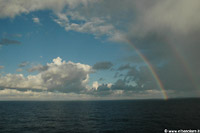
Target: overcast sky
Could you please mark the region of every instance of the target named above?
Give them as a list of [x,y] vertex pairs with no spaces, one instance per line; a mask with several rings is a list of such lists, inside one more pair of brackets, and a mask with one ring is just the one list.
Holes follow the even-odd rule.
[[0,0],[0,100],[96,100],[119,99],[148,99],[157,98],[162,99],[184,97],[200,97],[200,38],[200,1],[198,0],[150,0],[67,0]]

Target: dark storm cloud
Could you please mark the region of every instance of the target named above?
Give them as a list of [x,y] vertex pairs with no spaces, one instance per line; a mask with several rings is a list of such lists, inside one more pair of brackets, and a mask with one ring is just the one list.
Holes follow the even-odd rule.
[[116,81],[114,85],[112,85],[111,89],[114,90],[126,90],[127,92],[127,90],[131,91],[132,90],[133,92],[136,87],[132,86],[133,85],[129,85],[128,86],[127,81],[120,79]]
[[[193,93],[195,96],[198,90],[195,85],[195,81],[192,81],[191,77],[185,73],[185,70],[181,63],[178,64],[176,60],[171,60],[171,61],[161,66],[154,65],[154,69],[156,70],[157,77],[158,76],[162,83],[164,87],[167,92],[172,91],[173,91],[173,94],[177,96],[182,93],[182,95],[187,96],[190,92],[190,96],[192,96]],[[135,82],[137,86],[135,86],[137,91],[154,90],[160,90],[159,86],[157,84],[158,81],[154,77],[150,71],[152,71],[145,65],[143,66],[137,67],[133,67],[127,71],[124,75],[123,81],[127,83],[128,84],[134,82]]]
[[119,71],[126,70],[130,69],[131,68],[130,64],[124,64],[126,65],[121,65],[118,69]]
[[[150,69],[145,65],[139,67],[137,66],[130,66],[124,74],[120,76],[120,74],[118,70],[115,75],[117,79],[118,80],[114,83],[113,83],[111,87],[108,87],[108,84],[102,84],[98,86],[97,90],[94,90],[92,93],[103,96],[108,95],[112,95],[113,92],[117,90],[123,91],[123,94],[133,93],[136,94],[140,93],[141,94],[149,91],[160,92],[161,94],[161,89],[158,85],[157,83],[158,81],[154,77],[150,71]],[[189,93],[191,97],[195,92],[196,91],[193,87],[193,85],[188,76],[185,75],[184,70],[181,66],[181,64],[178,65],[174,63],[169,63],[162,66],[155,66],[156,72],[158,76],[164,85],[165,91],[171,93],[168,95],[177,96],[185,95],[185,93]]]
[[97,62],[97,63],[93,65],[93,69],[98,70],[105,70],[109,69],[114,65],[110,62],[104,61],[106,62]]
[[16,40],[9,39],[5,38],[4,38],[0,40],[0,45],[11,45],[16,44],[20,44],[22,43]]
[[119,73],[119,71],[116,72],[116,77],[117,79],[110,87],[109,84],[101,84],[96,88],[98,89],[94,89],[91,93],[95,95],[105,96],[107,95],[111,95],[114,93],[122,93],[122,95],[136,94],[141,93],[142,95],[142,91],[144,93],[149,90],[154,91],[160,91],[160,89],[157,85],[149,70],[146,66],[142,66],[137,69],[136,70],[136,66],[131,66],[133,67],[127,67],[129,68],[127,72],[123,74],[123,75]]
[[119,78],[124,76],[124,74],[117,72],[114,74],[114,78]]
[[88,92],[87,93],[97,96],[103,96],[101,97],[108,96],[126,96],[130,94],[134,94],[133,93],[137,94],[139,91],[136,86],[131,85],[127,84],[127,82],[126,81],[122,79],[118,79],[114,84],[110,86],[109,84],[103,84],[99,85],[97,89],[94,89]]
[[[199,38],[200,32],[200,18],[197,13],[200,9],[200,2],[196,0],[190,1],[185,0],[181,1],[173,1],[169,0],[165,1],[154,1],[145,2],[147,1],[136,2],[138,6],[137,7],[136,16],[138,16],[136,20],[132,23],[129,32],[126,36],[129,44],[137,48],[139,52],[143,54],[154,68],[158,76],[163,83],[166,90],[173,90],[177,92],[183,92],[186,97],[188,92],[193,92],[194,96],[196,90],[197,92],[200,80],[200,63],[198,58],[200,57],[200,42]],[[147,68],[147,71],[141,71],[136,75],[140,78],[138,84],[141,84],[146,81],[151,79],[145,79],[145,77],[150,77],[147,75],[152,75]],[[127,73],[127,77],[131,77],[132,72]],[[135,62],[134,57],[133,57],[132,61],[129,59],[130,62]],[[150,83],[147,87],[151,88]]]

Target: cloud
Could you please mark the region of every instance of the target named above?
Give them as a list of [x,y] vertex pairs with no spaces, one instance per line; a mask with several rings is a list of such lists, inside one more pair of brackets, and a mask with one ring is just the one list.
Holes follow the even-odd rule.
[[30,64],[28,63],[30,62],[25,61],[23,62],[17,66],[21,67],[24,67]]
[[115,90],[110,93],[110,95],[99,96],[87,94],[68,93],[56,92],[47,92],[49,91],[36,92],[31,90],[23,91],[18,90],[14,89],[9,89],[8,88],[0,90],[0,96],[1,94],[0,100],[38,100],[45,100],[43,101],[49,100],[53,100],[57,101],[64,100],[102,100],[125,99],[132,99],[133,97],[137,99],[148,98],[154,98],[155,96],[158,98],[163,98],[159,96],[162,94],[161,93],[160,91],[152,90],[148,90],[144,92],[146,93],[137,94],[131,93],[133,92],[126,93],[125,94],[123,90]]
[[0,69],[3,69],[4,67],[5,66],[1,66],[0,64]]
[[46,64],[45,66],[41,65],[36,65],[38,66],[34,66],[28,69],[27,71],[29,72],[40,71],[38,72],[44,71],[48,69],[48,66]]
[[18,72],[22,72],[24,70],[20,68],[19,68],[15,70]]
[[93,88],[97,90],[99,86],[99,84],[96,80],[94,83],[93,81],[92,88]]
[[0,8],[0,17],[2,18],[9,17],[14,18],[16,16],[25,13],[23,14],[27,14],[34,11],[41,10],[53,10],[54,12],[58,12],[62,10],[64,7],[68,5],[71,8],[73,8],[80,4],[86,4],[90,1],[93,1],[91,0],[78,0],[74,1],[68,0],[58,0],[60,1],[52,0],[42,0],[44,1],[36,0],[28,0],[30,1],[23,0],[19,1],[13,0],[7,1],[1,0],[0,3],[1,3]]
[[52,63],[47,63],[48,69],[39,72],[38,74],[34,75],[29,75],[25,77],[23,74],[6,74],[5,76],[1,76],[0,79],[0,87],[3,88],[12,88],[21,90],[25,89],[40,90],[46,90],[51,91],[55,90],[63,92],[72,92],[77,93],[81,91],[84,91],[87,87],[87,83],[89,79],[89,74],[91,71],[91,66],[83,64],[78,63],[74,63],[70,61],[68,62],[62,61],[61,57],[54,58]]
[[[160,2],[159,0],[148,1],[144,0],[139,1],[133,0],[126,0],[122,1],[118,0],[78,0],[74,1],[68,0],[59,0],[59,2],[55,0],[45,0],[41,1],[37,0],[33,0],[25,1],[27,0],[15,1],[16,0],[5,1],[1,0],[0,13],[0,18],[8,17],[12,18],[23,13],[29,13],[34,11],[43,10],[51,10],[55,13],[56,17],[54,20],[68,31],[69,30],[73,30],[79,32],[90,33],[98,35],[107,35],[114,40],[126,40],[126,36],[128,35],[137,37],[137,39],[145,36],[153,31],[159,33],[160,31],[164,31],[168,34],[186,34],[192,32],[199,27],[200,18],[198,17],[198,13],[200,9],[200,3],[198,0],[194,0],[191,2],[186,0],[178,1],[169,0]],[[38,19],[35,17],[37,22]],[[74,20],[77,21],[75,24]]]
[[[148,2],[142,2],[137,4],[138,6],[138,18],[136,22],[137,28],[132,28],[138,31],[140,33],[136,33],[140,36],[140,35],[144,36],[145,34],[149,34],[151,31],[156,32],[166,32],[166,34],[171,34],[169,33],[178,34],[187,34],[194,31],[196,28],[200,28],[198,24],[200,21],[200,16],[199,18],[197,12],[200,11],[199,6],[200,8],[200,3],[198,0],[194,0],[190,2],[186,0],[180,1],[172,1],[174,0],[162,1],[162,2],[155,0],[156,1]],[[198,16],[194,17],[191,21],[191,18],[193,18],[193,16]]]
[[[108,1],[86,0],[78,0],[74,1],[68,0],[59,0],[59,2],[55,0],[45,0],[41,1],[37,0],[24,1],[26,0],[18,1],[18,2],[14,0],[8,1],[1,1],[0,12],[0,18],[10,17],[13,18],[18,15],[23,14],[27,14],[34,11],[43,10],[51,10],[55,13],[56,17],[54,20],[56,22],[65,28],[67,31],[72,30],[79,32],[86,33],[90,33],[95,35],[96,36],[106,35],[111,37],[112,39],[110,40],[120,40],[121,35],[122,36],[111,22],[115,22],[115,20],[110,22],[111,17],[112,18],[117,18],[117,20],[120,20],[118,16],[119,12],[121,17],[122,16],[127,14],[120,11],[121,7],[121,4],[122,6],[125,10],[124,6],[129,4],[120,3],[119,1],[116,2],[112,0]],[[115,2],[115,5],[113,9],[113,2]],[[76,23],[72,20],[75,20],[79,23]],[[96,6],[100,8],[97,10]],[[108,10],[103,10],[106,9]],[[35,20],[38,22],[36,19]]]
[[22,37],[22,34],[18,33],[14,33],[10,34],[11,33],[4,32],[2,36],[5,38],[18,38]]
[[193,92],[193,95],[197,95],[195,93],[199,88],[200,74],[199,72],[200,64],[197,58],[200,56],[198,51],[200,50],[199,41],[198,37],[200,34],[200,27],[198,23],[200,22],[200,18],[197,13],[200,9],[200,2],[196,0],[190,2],[186,0],[181,1],[177,1],[167,0],[169,1],[164,1],[138,2],[137,5],[137,13],[136,11],[137,18],[131,26],[128,34],[127,35],[127,40],[139,50],[142,54],[146,56],[147,60],[152,64],[158,76],[163,83],[165,88],[174,90],[177,92],[184,92],[186,97],[188,92]]
[[[106,35],[109,39],[109,40],[116,41],[122,41],[124,36],[123,34],[123,30],[116,28],[118,26],[122,24],[123,25],[122,21],[126,21],[119,17],[119,13],[121,17],[122,16],[127,16],[127,12],[125,11],[124,13],[125,6],[128,6],[127,1],[126,2],[122,2],[110,0],[108,1],[103,0],[101,1],[88,1],[87,4],[79,4],[73,8],[69,8],[62,12],[56,13],[57,18],[53,20],[60,25],[65,28],[66,32],[67,31],[71,30],[83,33],[89,33],[94,35],[97,37]],[[113,8],[113,3],[115,3],[115,5]],[[130,2],[129,5],[131,4],[132,6],[132,2]],[[99,8],[97,11],[97,7]],[[133,8],[128,8],[131,9]],[[73,21],[75,20],[76,22]]]
[[[93,84],[93,89],[89,90],[88,94],[93,95],[97,97],[106,98],[110,97],[110,99],[134,99],[132,98],[136,99],[153,98],[162,98],[163,95],[161,90],[153,88],[153,89],[147,88],[144,90],[139,88],[135,83],[134,85],[129,83],[125,80],[121,79],[119,79],[113,84],[110,83],[106,84],[99,84],[96,80]],[[169,92],[167,93],[175,93],[173,92],[167,91]]]
[[16,34],[13,34],[10,36],[15,37],[19,37],[17,38],[22,37],[22,34],[18,34],[20,33]]
[[23,91],[18,90],[14,89],[9,89],[8,88],[0,90],[0,96],[1,94],[0,100],[60,100],[87,100],[94,99],[94,97],[86,94],[67,93],[57,92],[46,92],[48,91],[36,92],[31,90]]
[[106,34],[106,35],[110,36],[110,35],[114,33],[112,33],[114,29],[114,27],[110,24],[106,24],[103,19],[102,21],[100,18],[94,18],[82,24],[76,23],[70,23],[69,19],[61,17],[61,15],[58,15],[59,18],[54,20],[55,22],[64,27],[65,27],[66,32],[67,31],[71,31],[70,30],[79,32],[84,33],[90,33],[95,35],[96,36],[101,36]]
[[[199,45],[200,25],[199,27],[200,19],[198,13],[200,9],[200,3],[198,0],[188,1],[187,0],[177,1],[170,0],[164,1],[155,0],[151,1],[141,0],[142,1],[126,0],[122,1],[118,0],[104,0],[100,1],[88,2],[87,5],[80,5],[59,13],[63,15],[57,15],[57,19],[66,30],[73,30],[79,32],[90,33],[96,36],[105,35],[111,40],[120,42],[123,41],[135,46],[157,70],[157,65],[169,64],[172,71],[176,71],[177,67],[183,67],[181,68],[182,72],[176,74],[181,76],[184,72],[185,81],[188,78],[188,69],[193,77],[198,87],[200,76],[199,70],[200,64],[198,60],[200,47]],[[130,59],[131,62],[142,63],[140,57],[136,56]],[[170,70],[158,68],[157,72],[163,71],[167,74]],[[187,70],[182,70],[182,69],[185,64],[187,65]],[[100,28],[102,27],[111,27],[109,28]],[[174,77],[170,78],[176,81]],[[102,31],[102,33],[100,29],[106,29]],[[188,80],[189,84],[192,82]]]
[[101,92],[105,92],[102,94],[108,95],[114,91],[116,90],[120,90],[124,92],[125,91],[137,91],[135,90],[136,88],[136,84],[135,86],[128,84],[125,80],[119,79],[113,84],[112,83],[104,84],[99,84],[97,81],[93,82],[92,89],[93,87],[93,91]]
[[[72,11],[71,14],[64,14],[67,16],[75,16],[73,19],[85,21],[83,23],[89,22],[94,18],[98,18],[102,21],[101,25],[107,25],[111,24],[113,28],[106,35],[110,38],[115,38],[116,34],[113,33],[118,33],[118,40],[122,40],[137,48],[146,58],[153,67],[167,90],[171,89],[179,91],[195,91],[195,88],[199,86],[200,73],[199,72],[200,64],[198,60],[200,47],[199,42],[200,28],[199,24],[200,20],[198,13],[200,9],[200,3],[198,0],[190,1],[185,0],[181,1],[172,1],[174,0],[160,1],[156,0],[152,1],[147,1],[143,0],[139,1],[133,1],[129,0],[121,1],[111,1],[103,1],[91,3],[86,6],[81,6],[81,8]],[[128,79],[134,78],[133,74],[136,74],[140,78],[136,79],[139,80],[138,84],[144,88],[157,88],[151,74],[147,68],[140,68],[140,71],[130,70],[127,76]],[[140,65],[145,65],[145,61],[141,64],[142,59],[135,55],[130,61],[134,63],[140,63]],[[97,4],[100,8],[96,11]]]
[[[133,66],[125,71],[123,71],[123,76],[119,76],[121,71],[117,71],[117,78],[121,78],[120,82],[118,82],[117,86],[113,87],[116,88],[128,88],[132,86],[133,87],[135,91],[134,92],[135,94],[142,93],[147,93],[147,90],[152,90],[155,92],[161,91],[161,89],[157,84],[157,82],[162,82],[163,86],[169,97],[193,97],[198,95],[199,91],[195,86],[194,82],[190,79],[191,77],[185,74],[184,66],[183,68],[181,63],[178,66],[176,62],[173,63],[171,62],[160,66],[155,66],[154,68],[156,71],[157,76],[158,76],[160,81],[159,81],[152,76],[151,71],[146,65],[137,66]],[[129,87],[128,87],[124,85],[129,85]],[[153,91],[152,94],[150,95],[153,95]],[[159,94],[163,95],[162,93]]]
[[104,61],[106,62],[97,62],[97,63],[93,65],[93,69],[98,70],[105,70],[109,69],[114,65],[110,62]]
[[99,78],[99,81],[104,81],[106,79],[102,78]]
[[[23,74],[8,74],[0,77],[0,88],[4,88],[0,92],[3,96],[4,99],[7,96],[13,98],[17,98],[21,97],[21,99],[25,99],[29,97],[30,99],[34,99],[38,98],[43,99],[49,99],[61,96],[65,99],[69,95],[74,96],[74,99],[80,99],[82,98],[77,98],[79,94],[84,100],[83,96],[87,99],[119,99],[130,98],[136,96],[133,98],[140,98],[137,96],[144,95],[144,96],[149,95],[150,92],[157,92],[156,95],[160,94],[158,89],[152,88],[145,89],[144,90],[138,85],[139,79],[138,81],[139,70],[134,69],[135,73],[130,71],[131,69],[133,72],[133,66],[127,73],[127,78],[125,75],[124,79],[119,79],[114,83],[106,83],[101,84],[95,81],[90,88],[88,85],[89,75],[92,71],[92,67],[88,65],[78,63],[74,63],[70,61],[68,62],[62,61],[63,60],[59,57],[52,60],[54,61],[43,66],[42,65],[32,66],[32,70],[39,72],[35,75],[29,75],[25,77]],[[144,78],[140,80],[142,80],[145,85]],[[46,69],[40,69],[44,67]],[[131,79],[130,77],[135,77]],[[135,82],[135,84],[132,83]]]
[[125,64],[127,65],[122,65],[117,69],[120,71],[127,70],[131,68],[130,64]]
[[[155,0],[150,1],[146,0],[142,0],[138,1],[134,0],[85,0],[78,0],[74,1],[70,0],[60,0],[59,2],[54,0],[45,0],[41,1],[37,0],[31,0],[27,1],[25,0],[17,1],[13,0],[7,1],[2,0],[0,6],[0,18],[9,17],[14,18],[14,17],[23,13],[26,14],[34,11],[43,10],[51,10],[55,15],[53,20],[61,26],[67,31],[72,30],[77,32],[93,34],[95,36],[107,36],[108,40],[128,43],[132,46],[133,45],[145,56],[148,61],[154,68],[158,76],[161,80],[167,90],[174,89],[172,90],[187,91],[195,91],[196,85],[198,89],[200,78],[200,67],[199,58],[200,42],[199,38],[200,32],[200,19],[199,15],[200,7],[200,0],[194,0],[191,1],[185,0],[178,1],[170,0],[163,1]],[[140,56],[132,56],[128,59],[128,62],[138,63],[141,66],[138,71],[135,67],[128,69],[128,66],[119,68],[121,70],[128,70],[127,74],[124,74],[125,78],[124,81],[136,81],[138,85],[142,89],[148,89],[153,90],[153,88],[157,88],[155,84],[149,69],[141,61]],[[108,69],[113,65],[99,64],[98,63],[93,66],[93,69],[99,70]],[[32,71],[36,70],[40,73],[45,72],[50,69],[42,71],[38,68],[35,67]]]
[[35,17],[31,19],[34,21],[32,22],[40,24],[40,19],[37,17]]
[[5,38],[4,38],[0,40],[0,45],[9,45],[16,44],[20,44],[22,43],[16,40],[13,40]]

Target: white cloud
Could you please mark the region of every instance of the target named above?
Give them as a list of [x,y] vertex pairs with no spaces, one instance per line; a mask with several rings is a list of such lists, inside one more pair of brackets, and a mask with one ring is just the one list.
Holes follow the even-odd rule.
[[3,0],[0,0],[0,18],[9,17],[13,18],[17,15],[19,15],[23,13],[28,13],[33,11],[49,9],[49,10],[53,10],[55,12],[59,12],[66,6],[70,6],[68,7],[73,8],[80,4],[82,4],[86,5],[88,2],[93,0],[78,0],[74,1],[70,0],[58,0],[60,1],[54,0],[27,0],[19,0],[21,1],[15,0],[11,0],[7,1]]
[[30,90],[24,91],[20,91],[15,89],[11,89],[5,88],[7,89],[0,90],[0,100],[85,100],[94,99],[94,97],[90,95],[84,94],[69,93],[55,92],[41,91],[43,92],[35,92]]
[[40,23],[40,19],[37,17],[36,17],[32,18],[32,19],[34,23],[38,23],[39,24]]
[[124,92],[124,90],[113,90],[112,95],[116,96],[117,95],[122,95]]
[[98,90],[99,87],[103,86],[107,88],[111,89],[112,85],[112,83],[104,84],[103,85],[99,83],[97,82],[99,81],[95,81],[94,83],[93,81],[92,88],[93,89]]
[[[40,10],[51,10],[56,14],[57,18],[53,20],[68,30],[73,30],[78,32],[95,34],[93,35],[97,36],[104,35],[111,36],[109,37],[114,36],[118,32],[115,28],[112,23],[108,22],[107,21],[110,17],[108,12],[104,11],[104,5],[107,3],[104,1],[100,2],[97,0],[78,0],[74,1],[70,0],[58,0],[60,1],[52,0],[42,0],[44,1],[36,0],[30,0],[28,1],[24,0],[18,1],[12,0],[8,1],[0,0],[0,18],[9,17],[14,18],[14,17],[23,13],[27,13]],[[36,17],[32,19],[34,22],[39,23],[39,18]],[[95,7],[99,6],[100,4],[100,13],[96,11]],[[75,23],[70,20],[72,20],[83,21],[80,23]],[[108,7],[110,12],[110,9],[112,12],[113,7]],[[119,7],[121,6],[116,6]],[[71,19],[68,18],[70,17]]]
[[48,69],[41,70],[38,74],[34,75],[29,75],[26,77],[22,74],[9,74],[0,77],[0,87],[3,88],[10,88],[25,89],[29,89],[50,90],[57,90],[65,92],[78,92],[85,89],[88,81],[89,79],[89,74],[91,71],[91,67],[88,65],[78,63],[74,63],[70,61],[68,62],[62,61],[61,57],[54,58],[52,63],[47,63],[47,65]]
[[[88,19],[81,23],[76,23],[70,22],[70,20],[68,18],[67,14],[59,14],[57,15],[58,19],[54,19],[55,22],[64,27],[66,31],[70,31],[71,30],[83,33],[90,33],[95,35],[96,36],[106,35],[111,36],[113,34],[114,34],[115,29],[112,24],[109,24],[99,18],[95,18],[95,17],[91,19]],[[77,18],[77,20],[81,21],[83,19],[81,18]]]
[[108,83],[107,86],[109,88],[113,87],[112,86],[112,83]]
[[94,83],[93,81],[92,88],[96,90],[97,90],[99,86],[99,84],[96,80]]

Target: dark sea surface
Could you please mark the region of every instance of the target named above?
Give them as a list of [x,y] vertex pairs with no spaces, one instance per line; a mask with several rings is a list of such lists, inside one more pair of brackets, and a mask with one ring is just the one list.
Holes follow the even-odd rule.
[[20,101],[5,101],[0,102],[0,133],[5,133],[9,132],[18,133],[35,133],[39,132],[44,133],[52,133],[85,132],[103,132],[148,133],[164,133],[164,129],[200,129],[200,99],[173,99],[168,101],[160,100],[139,100],[117,101],[54,101],[50,102],[44,101],[45,102],[26,101],[28,102]]

